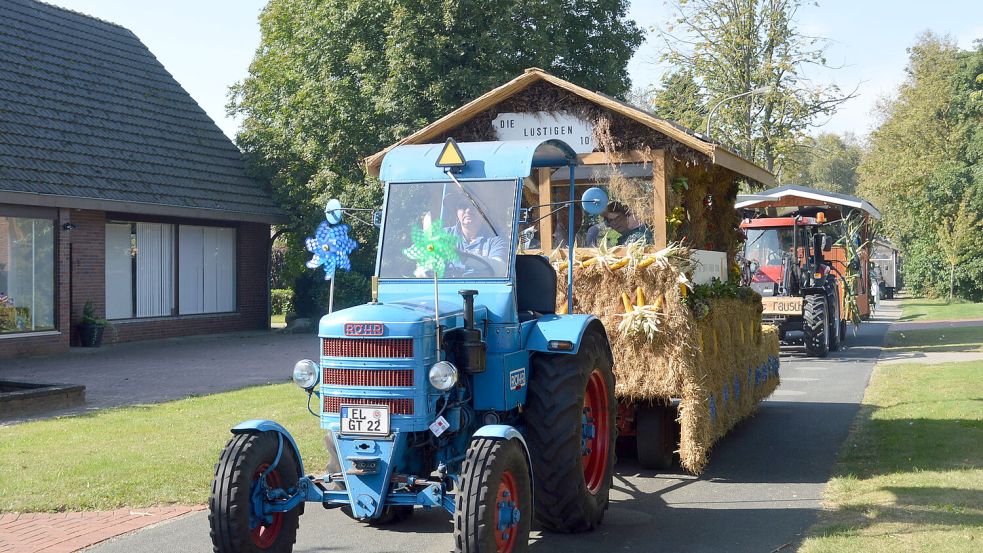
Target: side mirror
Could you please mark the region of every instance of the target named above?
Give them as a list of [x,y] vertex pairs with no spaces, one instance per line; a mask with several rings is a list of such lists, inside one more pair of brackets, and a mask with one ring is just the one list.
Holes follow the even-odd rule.
[[598,215],[604,211],[608,204],[608,195],[603,189],[596,187],[592,187],[585,191],[581,199],[583,210],[590,215]]
[[327,222],[332,225],[336,225],[341,222],[343,214],[343,209],[339,200],[335,198],[331,198],[326,204],[324,212]]
[[372,224],[377,228],[381,228],[382,224],[382,218],[383,212],[380,210],[376,210],[372,212]]

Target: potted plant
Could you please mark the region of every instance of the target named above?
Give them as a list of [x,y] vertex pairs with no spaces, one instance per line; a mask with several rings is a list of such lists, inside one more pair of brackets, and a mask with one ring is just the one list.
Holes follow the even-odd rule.
[[100,347],[105,326],[108,324],[107,320],[96,316],[95,310],[91,301],[87,301],[84,307],[82,319],[78,327],[80,344],[83,347]]

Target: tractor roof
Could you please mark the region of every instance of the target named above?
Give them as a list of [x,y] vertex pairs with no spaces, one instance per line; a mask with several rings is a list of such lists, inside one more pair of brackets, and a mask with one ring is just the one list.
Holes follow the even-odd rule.
[[[739,209],[756,209],[788,207],[822,207],[838,212],[840,218],[844,215],[842,207],[858,209],[877,219],[881,218],[880,212],[869,202],[860,197],[796,185],[786,185],[749,195],[739,195],[735,207]],[[831,221],[835,217],[829,217]]]
[[[564,166],[578,164],[577,154],[565,142],[553,139],[546,140],[471,142],[455,143],[466,164],[454,173],[461,179],[514,179],[528,177],[534,168]],[[402,145],[391,149],[384,155],[379,176],[384,182],[418,182],[447,180],[443,168],[435,165],[447,144],[440,144]]]

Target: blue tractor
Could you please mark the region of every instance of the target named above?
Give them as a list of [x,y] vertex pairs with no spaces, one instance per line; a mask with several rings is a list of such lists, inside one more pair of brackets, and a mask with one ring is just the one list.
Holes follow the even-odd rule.
[[[559,140],[457,143],[399,146],[387,153],[380,174],[386,186],[372,302],[326,315],[319,322],[320,360],[297,362],[293,377],[298,385],[319,398],[319,417],[332,458],[323,474],[308,476],[293,438],[281,425],[269,420],[250,420],[235,427],[217,465],[209,504],[211,532],[215,552],[291,551],[305,502],[341,508],[353,518],[371,524],[391,523],[409,517],[416,506],[445,508],[453,517],[455,550],[463,552],[525,551],[534,515],[545,529],[561,532],[586,532],[599,524],[607,507],[615,459],[616,405],[611,350],[601,321],[589,314],[555,314],[557,272],[544,256],[517,254],[520,230],[533,222],[521,202],[524,180],[537,168],[570,166],[572,199],[576,153]],[[608,203],[603,190],[591,189],[579,201],[588,213],[599,213]],[[539,207],[568,213],[573,228],[571,201]],[[340,221],[341,209],[328,210],[328,220]],[[572,270],[565,275],[572,288]]]

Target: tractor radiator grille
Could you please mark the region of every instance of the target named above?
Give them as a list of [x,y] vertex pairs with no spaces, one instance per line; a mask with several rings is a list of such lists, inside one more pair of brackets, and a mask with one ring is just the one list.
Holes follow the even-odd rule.
[[354,339],[344,338],[325,338],[323,342],[322,351],[324,356],[335,357],[366,358],[413,358],[413,340],[409,338]]
[[327,385],[350,386],[393,387],[412,387],[414,371],[410,369],[388,370],[344,369],[325,368],[323,372],[323,383]]
[[408,398],[391,399],[375,398],[349,398],[325,396],[323,399],[324,408],[324,412],[333,413],[339,413],[341,404],[366,405],[384,405],[390,407],[390,413],[394,415],[411,415],[414,413],[413,400]]

